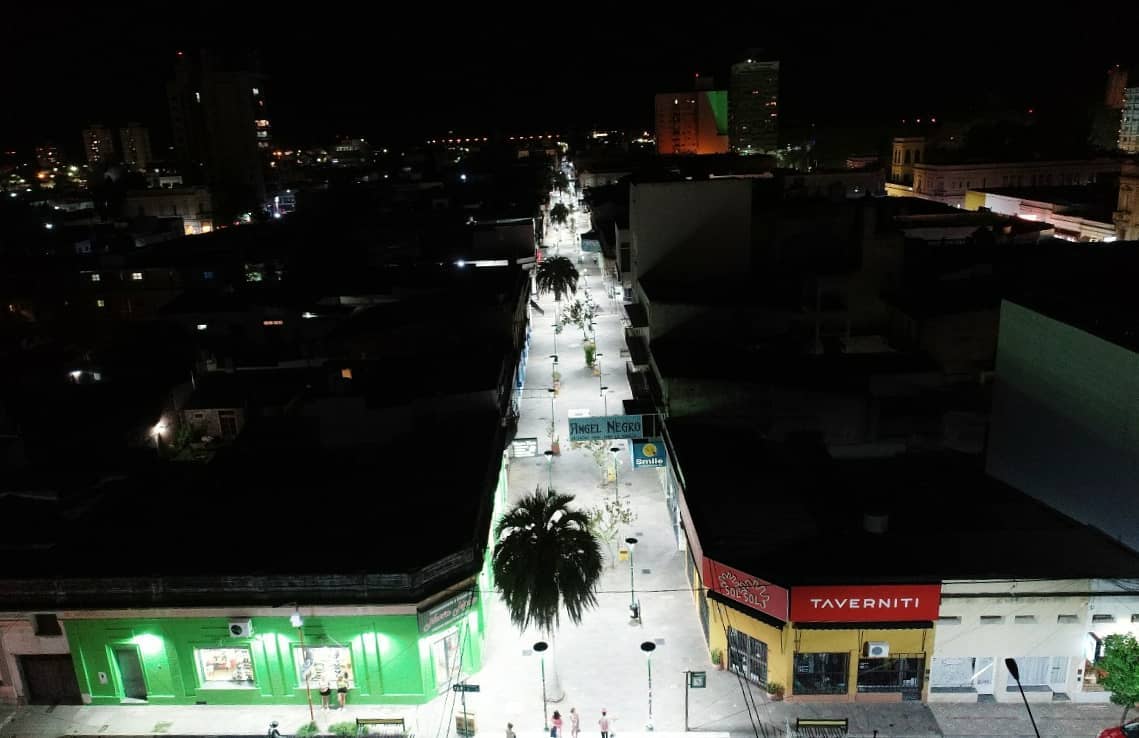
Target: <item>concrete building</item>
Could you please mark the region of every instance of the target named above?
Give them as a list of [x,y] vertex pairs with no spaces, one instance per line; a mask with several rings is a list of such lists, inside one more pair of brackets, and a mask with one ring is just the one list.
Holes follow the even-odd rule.
[[660,93],[655,96],[655,116],[657,153],[667,155],[720,154],[729,151],[728,120],[728,93],[724,90],[694,90],[689,92]]
[[1053,225],[1055,237],[1078,242],[1109,242],[1117,239],[1116,228],[1112,220],[1112,210],[1118,195],[1115,189],[1097,183],[1089,185],[1044,187],[972,189],[966,192],[964,209],[972,211],[984,208],[992,212]]
[[97,123],[89,126],[83,130],[82,137],[86,160],[89,166],[93,167],[112,162],[115,156],[113,133],[111,128]]
[[1117,63],[1107,71],[1108,78],[1105,87],[1104,106],[1113,109],[1122,109],[1124,105],[1125,91],[1128,86],[1129,71]]
[[129,191],[126,197],[123,210],[125,216],[132,217],[182,218],[186,236],[211,232],[214,228],[212,196],[208,187],[175,187]]
[[1119,174],[1121,164],[1115,159],[1102,158],[1086,160],[1036,161],[947,164],[933,164],[925,161],[912,164],[913,186],[912,195],[958,207],[964,207],[966,192],[971,189],[1036,187],[1066,185],[1082,185],[1096,182],[1102,174]]
[[132,121],[118,130],[123,162],[127,167],[137,171],[146,171],[153,159],[148,128]]
[[1121,116],[1118,143],[1118,148],[1125,153],[1134,154],[1139,153],[1139,87],[1129,87],[1124,91],[1123,104],[1121,110]]
[[927,141],[925,137],[895,137],[892,143],[891,176],[891,182],[907,185],[913,184],[913,166],[922,162],[925,152]]
[[1117,207],[1113,217],[1117,237],[1121,240],[1134,241],[1139,240],[1139,162],[1125,162],[1122,166],[1121,171]]
[[779,142],[779,62],[748,59],[731,66],[728,96],[730,141],[731,151],[740,154],[766,153],[777,149]]
[[[1135,470],[1139,468],[1139,405],[1120,399],[1139,397],[1139,349],[1133,317],[1137,313],[1130,279],[1136,268],[1126,246],[1070,247],[1078,251],[1052,280],[1033,294],[1002,304],[987,466],[988,472],[1080,522],[1093,526],[1134,549],[1139,549],[1139,507],[1134,504]],[[1081,275],[1082,262],[1092,261],[1098,268]],[[1080,291],[1070,287],[1076,279],[1082,279]]]

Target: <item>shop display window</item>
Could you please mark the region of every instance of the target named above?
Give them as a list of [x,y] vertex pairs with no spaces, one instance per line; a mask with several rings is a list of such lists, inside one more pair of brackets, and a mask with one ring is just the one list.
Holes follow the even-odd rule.
[[881,658],[867,658],[859,659],[857,688],[859,692],[898,692],[921,689],[925,660],[923,656],[910,654]]
[[349,690],[355,687],[354,676],[349,649],[345,647],[297,647],[293,650],[297,670],[299,686],[305,686],[306,682],[314,689],[326,684],[335,692],[342,674],[347,680]]
[[813,695],[846,694],[848,690],[849,653],[794,653],[794,664],[793,695]]
[[198,665],[203,687],[254,687],[255,683],[250,653],[248,648],[207,648],[205,649],[195,649],[195,657]]

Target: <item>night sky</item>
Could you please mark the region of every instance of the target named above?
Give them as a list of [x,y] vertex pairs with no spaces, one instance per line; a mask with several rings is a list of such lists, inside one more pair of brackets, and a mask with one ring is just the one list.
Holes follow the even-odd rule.
[[748,3],[746,12],[724,8],[724,16],[692,21],[696,5],[676,24],[644,17],[605,15],[607,4],[565,4],[565,14],[518,13],[498,16],[479,13],[486,5],[433,5],[430,13],[382,12],[390,3],[370,11],[313,3],[295,15],[287,3],[261,3],[262,15],[238,14],[221,7],[178,5],[187,12],[176,18],[156,16],[156,3],[134,7],[81,5],[41,12],[14,11],[21,22],[0,24],[5,104],[0,107],[0,145],[25,149],[44,137],[78,154],[80,127],[92,120],[114,125],[133,119],[150,126],[156,148],[169,142],[164,90],[174,51],[204,45],[232,45],[258,49],[270,78],[270,112],[278,142],[294,145],[326,143],[336,134],[364,135],[378,143],[435,136],[451,130],[468,135],[564,130],[567,126],[650,127],[653,92],[686,88],[695,72],[714,74],[725,88],[727,64],[749,47],[760,47],[782,61],[783,126],[873,124],[918,115],[949,115],[960,110],[1034,108],[1043,113],[1089,104],[1100,92],[1109,63],[1135,63],[1138,9],[1080,2],[1081,21],[1033,4],[1031,13],[1004,11],[979,18],[949,15],[930,17],[909,12],[871,17],[871,4],[851,4],[859,13],[829,14],[825,6],[798,2],[792,10],[771,11],[769,3]]

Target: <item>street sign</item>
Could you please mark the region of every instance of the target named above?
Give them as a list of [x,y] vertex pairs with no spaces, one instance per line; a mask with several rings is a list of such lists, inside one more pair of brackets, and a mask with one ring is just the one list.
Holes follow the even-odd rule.
[[688,672],[689,678],[688,686],[691,688],[706,688],[706,672],[702,671],[692,671]]
[[516,458],[533,457],[538,455],[538,441],[537,437],[526,437],[524,438],[515,438],[511,444],[511,457]]
[[639,438],[644,436],[642,415],[614,415],[569,419],[570,441],[576,441]]
[[667,466],[667,453],[663,442],[659,439],[636,440],[631,444],[633,468],[660,468]]
[[454,684],[451,689],[455,692],[464,692],[462,693],[480,692],[480,686],[476,684]]

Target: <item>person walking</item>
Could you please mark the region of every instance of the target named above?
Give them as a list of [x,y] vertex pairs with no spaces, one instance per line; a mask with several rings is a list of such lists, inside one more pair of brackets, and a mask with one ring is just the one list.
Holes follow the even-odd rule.
[[513,729],[513,723],[508,722],[506,726],[505,734],[505,738],[516,738],[516,735]]
[[551,738],[562,738],[563,734],[562,730],[563,720],[559,711],[555,710],[553,713],[551,721],[552,726],[550,734]]
[[609,738],[610,726],[610,721],[607,715],[607,711],[603,708],[601,711],[601,717],[598,722],[601,738]]
[[575,707],[571,707],[570,712],[570,716],[571,738],[578,738],[580,731],[580,717]]

